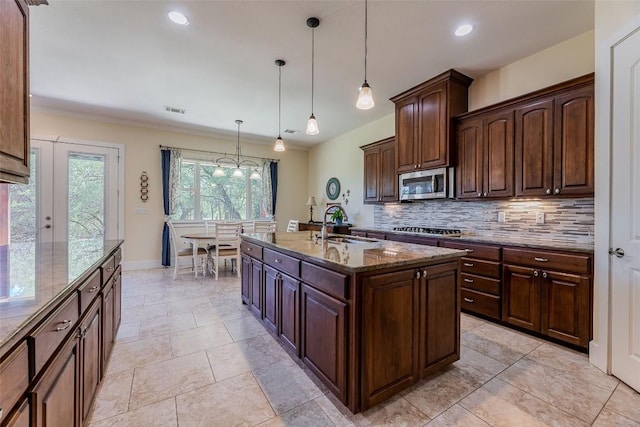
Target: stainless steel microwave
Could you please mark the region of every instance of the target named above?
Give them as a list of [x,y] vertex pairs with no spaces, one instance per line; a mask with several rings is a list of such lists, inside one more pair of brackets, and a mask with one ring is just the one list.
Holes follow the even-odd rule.
[[399,180],[400,200],[419,200],[443,198],[454,198],[454,168],[441,168],[436,169],[412,172],[399,175]]

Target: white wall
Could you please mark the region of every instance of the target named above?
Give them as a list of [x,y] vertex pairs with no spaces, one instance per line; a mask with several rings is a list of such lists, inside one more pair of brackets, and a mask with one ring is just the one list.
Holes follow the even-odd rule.
[[[594,32],[590,31],[489,73],[476,79],[469,88],[469,109],[475,109],[571,79],[594,71],[594,59],[593,48]],[[359,226],[370,226],[374,224],[373,205],[363,205],[363,156],[361,146],[396,134],[393,114],[315,146],[309,151],[309,195],[315,195],[317,202],[320,195],[326,203],[325,186],[329,177],[336,176],[341,182],[343,190],[351,189],[351,196],[347,210],[350,221]]]
[[596,69],[595,92],[595,182],[596,186],[595,195],[595,264],[593,340],[590,344],[590,362],[606,372],[610,372],[609,315],[609,257],[607,253],[609,247],[610,209],[610,151],[611,147],[609,138],[610,132],[610,57],[609,53],[611,46],[621,34],[621,30],[634,19],[640,19],[640,0],[624,1],[596,0],[595,7],[595,63]]
[[[160,265],[163,218],[160,153],[159,145],[231,153],[235,153],[235,137],[194,135],[177,129],[171,130],[142,127],[41,111],[34,107],[31,112],[31,137],[57,138],[123,144],[125,148],[125,165],[124,228],[125,232],[124,261],[125,268],[147,268]],[[289,219],[294,218],[304,219],[308,214],[306,206],[307,194],[307,173],[308,151],[289,149],[283,153],[273,152],[271,144],[247,143],[241,134],[242,153],[247,155],[279,159],[279,181],[276,217],[280,229],[284,230]],[[149,177],[149,200],[144,204],[140,199],[139,177],[142,171],[146,171]],[[135,208],[147,208],[148,215],[134,215]]]

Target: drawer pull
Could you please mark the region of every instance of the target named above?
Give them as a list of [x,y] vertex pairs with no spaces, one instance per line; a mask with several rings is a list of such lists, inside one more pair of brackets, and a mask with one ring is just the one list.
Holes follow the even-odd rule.
[[474,303],[474,300],[466,297],[464,297],[464,301],[468,303]]
[[472,249],[465,248],[464,251],[468,252],[466,253],[471,253],[475,251]]
[[97,291],[99,288],[99,286],[95,286],[91,287],[88,291],[89,293],[93,293]]
[[548,262],[548,259],[539,257],[535,257],[534,260],[540,262]]
[[421,275],[420,271],[417,271],[416,274],[416,279],[418,279],[422,276]]
[[250,247],[248,247],[246,248],[249,253],[252,249],[251,247]]
[[543,272],[542,275],[542,277],[546,279],[547,277],[548,279],[548,274],[545,272]]
[[62,331],[68,329],[71,325],[72,320],[63,320],[61,323],[64,325],[59,327],[55,328],[55,331]]
[[535,270],[533,274],[534,274],[534,277],[538,277],[539,275],[539,271]]
[[282,263],[282,260],[277,258],[273,260],[275,261],[273,262],[278,263]]
[[422,275],[423,278],[426,278],[427,276],[427,271],[425,270],[423,270]]
[[464,281],[467,283],[472,283],[475,281],[472,279],[465,278]]
[[110,266],[106,268],[106,271],[110,272],[113,271],[114,267]]
[[463,265],[466,267],[474,267],[474,264],[472,263],[464,263]]

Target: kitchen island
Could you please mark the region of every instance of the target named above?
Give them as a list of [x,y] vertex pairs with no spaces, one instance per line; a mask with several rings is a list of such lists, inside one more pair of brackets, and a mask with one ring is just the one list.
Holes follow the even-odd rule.
[[293,233],[260,233],[243,235],[241,247],[242,257],[242,301],[281,341],[296,356],[354,413],[367,409],[385,400],[434,372],[460,358],[460,258],[465,251],[331,234],[326,241],[314,239],[314,232]]

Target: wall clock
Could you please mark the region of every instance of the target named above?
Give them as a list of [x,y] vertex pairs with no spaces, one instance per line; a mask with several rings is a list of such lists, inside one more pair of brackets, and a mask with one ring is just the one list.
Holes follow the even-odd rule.
[[326,193],[329,200],[336,200],[340,193],[340,183],[338,179],[334,177],[333,177],[328,180],[326,187]]

